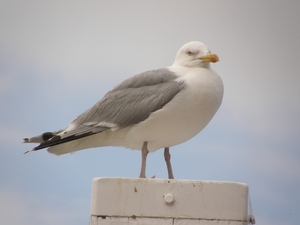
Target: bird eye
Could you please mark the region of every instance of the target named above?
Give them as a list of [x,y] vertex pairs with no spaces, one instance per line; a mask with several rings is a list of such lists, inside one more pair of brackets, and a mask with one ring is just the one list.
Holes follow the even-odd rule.
[[194,55],[194,53],[190,51],[189,51],[186,53],[190,56]]

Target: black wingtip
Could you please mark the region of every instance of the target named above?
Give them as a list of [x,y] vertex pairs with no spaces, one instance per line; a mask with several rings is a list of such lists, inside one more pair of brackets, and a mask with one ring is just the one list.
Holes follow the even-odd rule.
[[31,152],[35,151],[35,149],[33,149],[28,151],[27,151],[23,153],[24,155]]

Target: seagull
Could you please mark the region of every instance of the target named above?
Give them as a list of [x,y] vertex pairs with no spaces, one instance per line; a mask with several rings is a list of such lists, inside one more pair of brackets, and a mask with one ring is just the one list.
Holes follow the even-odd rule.
[[141,150],[142,157],[140,174],[139,178],[146,178],[146,161],[148,153],[163,148],[169,179],[174,179],[171,163],[170,147],[183,143],[195,136],[209,123],[221,105],[223,96],[223,82],[217,73],[210,68],[210,64],[219,61],[218,55],[211,53],[208,47],[201,42],[193,41],[184,45],[178,50],[173,64],[168,67],[144,72],[127,79],[115,87],[93,106],[73,120],[67,128],[52,132],[46,132],[37,136],[23,139],[25,143],[39,143],[39,145],[26,153],[46,148],[50,154],[60,155],[86,149],[107,146],[120,146],[134,150]]

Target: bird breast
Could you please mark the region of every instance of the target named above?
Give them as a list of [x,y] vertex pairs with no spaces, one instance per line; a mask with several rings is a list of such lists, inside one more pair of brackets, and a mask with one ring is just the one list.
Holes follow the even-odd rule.
[[187,73],[183,76],[179,76],[178,82],[185,82],[185,88],[181,91],[167,104],[161,109],[153,113],[144,121],[133,126],[128,132],[125,138],[125,147],[133,149],[141,149],[141,145],[144,141],[148,141],[148,150],[151,151],[166,147],[170,147],[184,142],[195,136],[197,134],[207,125],[221,105],[223,94],[223,84],[221,78],[213,70],[205,68],[198,68]]

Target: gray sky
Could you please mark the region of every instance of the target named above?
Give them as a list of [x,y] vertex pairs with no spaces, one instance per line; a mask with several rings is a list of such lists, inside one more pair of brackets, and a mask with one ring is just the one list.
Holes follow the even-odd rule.
[[[250,188],[253,209],[258,224],[275,225],[285,225],[298,224],[298,216],[300,209],[299,179],[300,163],[300,131],[300,90],[299,61],[300,43],[299,15],[300,1],[294,1],[144,1],[2,1],[0,3],[0,132],[0,202],[7,202],[0,205],[0,224],[67,224],[87,224],[89,219],[91,183],[93,177],[138,177],[140,165],[140,153],[122,148],[98,148],[57,157],[42,151],[33,154],[23,155],[33,145],[21,145],[22,138],[66,127],[75,117],[90,107],[114,86],[126,78],[141,72],[171,65],[178,49],[187,42],[196,40],[203,42],[220,57],[220,62],[211,66],[222,76],[225,88],[223,104],[210,124],[195,138],[171,149],[175,178],[184,179],[246,182]],[[167,174],[161,150],[148,156],[147,175],[166,179]]]

